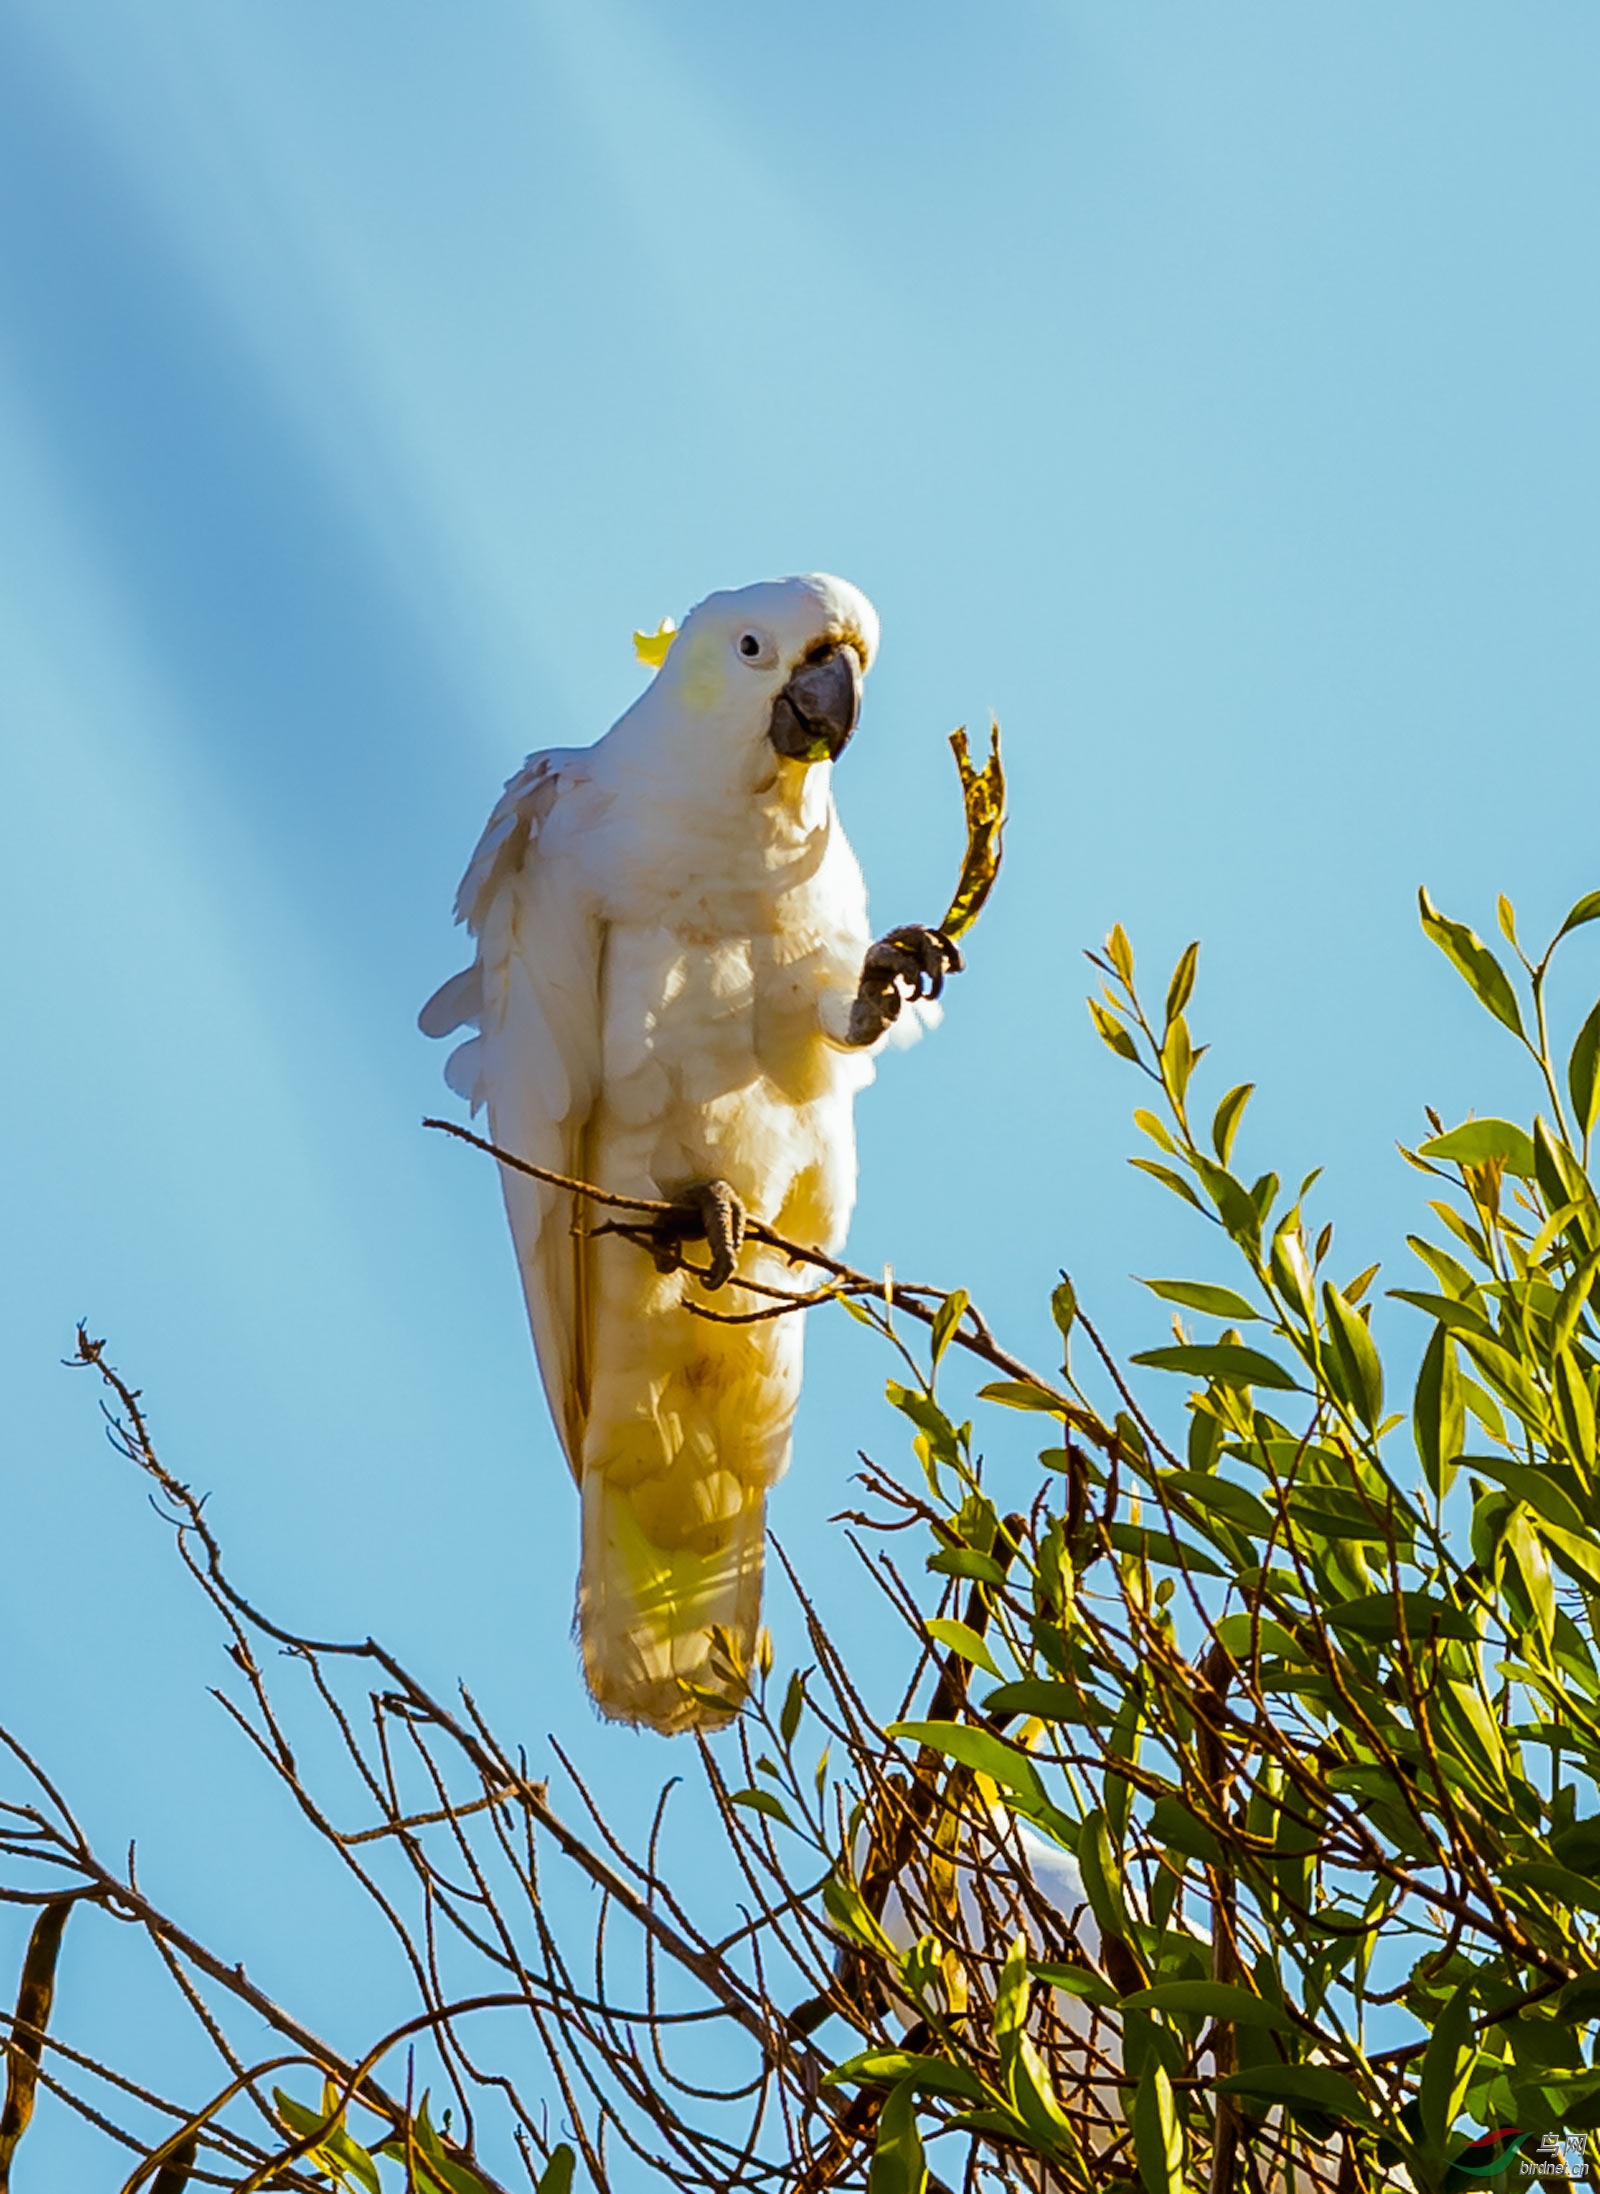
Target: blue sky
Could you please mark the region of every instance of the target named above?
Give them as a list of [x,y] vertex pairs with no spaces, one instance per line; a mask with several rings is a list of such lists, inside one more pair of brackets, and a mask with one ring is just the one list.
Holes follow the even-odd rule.
[[[1016,800],[1005,875],[937,1037],[887,1066],[861,1106],[860,1261],[967,1284],[1024,1351],[1045,1352],[1043,1296],[1061,1265],[1124,1345],[1160,1335],[1129,1273],[1207,1269],[1212,1247],[1124,1164],[1136,1091],[1089,1031],[1080,952],[1121,918],[1159,982],[1189,936],[1205,940],[1195,1026],[1216,1043],[1214,1084],[1260,1082],[1243,1157],[1290,1174],[1320,1162],[1350,1271],[1396,1252],[1421,1203],[1393,1148],[1421,1115],[1532,1106],[1532,1088],[1415,926],[1416,885],[1486,929],[1500,888],[1539,932],[1600,877],[1595,800],[1600,18],[1583,1],[1089,6],[543,4],[14,0],[0,23],[0,875],[8,964],[6,1396],[5,1704],[112,1851],[138,1836],[145,1882],[286,1996],[337,1904],[203,1693],[220,1664],[140,1491],[103,1451],[88,1385],[57,1367],[82,1313],[144,1386],[172,1467],[205,1489],[242,1578],[293,1621],[381,1636],[440,1684],[464,1674],[508,1733],[570,1732],[624,1813],[667,1755],[591,1723],[568,1646],[576,1514],[543,1413],[489,1170],[417,1125],[446,1100],[414,1010],[459,958],[447,911],[458,872],[501,781],[526,750],[597,736],[639,688],[627,635],[722,585],[821,566],[874,596],[886,637],[838,794],[883,926],[942,910],[960,848],[946,730],[1001,714]],[[799,1451],[773,1520],[820,1572],[857,1445],[893,1445],[878,1363],[855,1329],[816,1322]],[[378,1982],[334,1959],[306,2015],[357,2040]],[[113,2028],[125,1980],[85,1931],[75,1990]],[[1579,948],[1567,1003],[1600,984]]]

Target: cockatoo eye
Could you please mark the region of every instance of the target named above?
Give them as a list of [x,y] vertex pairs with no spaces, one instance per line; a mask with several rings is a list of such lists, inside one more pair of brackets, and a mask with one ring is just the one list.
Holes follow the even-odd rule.
[[738,640],[739,653],[748,660],[755,660],[763,653],[763,644],[760,636],[753,632],[746,631]]

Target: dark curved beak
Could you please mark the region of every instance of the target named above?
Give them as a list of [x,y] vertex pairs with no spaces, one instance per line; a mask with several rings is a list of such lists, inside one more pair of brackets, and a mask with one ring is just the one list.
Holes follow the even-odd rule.
[[774,701],[768,731],[769,740],[780,755],[803,762],[837,759],[856,728],[860,712],[862,665],[857,649],[846,641],[800,666]]

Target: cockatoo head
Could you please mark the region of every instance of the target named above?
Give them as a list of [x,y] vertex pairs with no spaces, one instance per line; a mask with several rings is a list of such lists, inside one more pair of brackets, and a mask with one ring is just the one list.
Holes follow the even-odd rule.
[[802,765],[836,759],[857,726],[863,678],[878,647],[878,619],[870,602],[849,583],[826,574],[810,574],[712,594],[695,607],[671,642],[653,689],[720,745],[725,742],[745,764],[773,754]]

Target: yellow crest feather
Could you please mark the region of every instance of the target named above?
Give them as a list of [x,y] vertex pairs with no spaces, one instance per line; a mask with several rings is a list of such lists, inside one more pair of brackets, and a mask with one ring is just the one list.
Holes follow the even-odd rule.
[[677,635],[677,627],[673,618],[664,619],[654,634],[635,630],[633,637],[633,644],[636,655],[640,661],[653,669],[660,669]]

